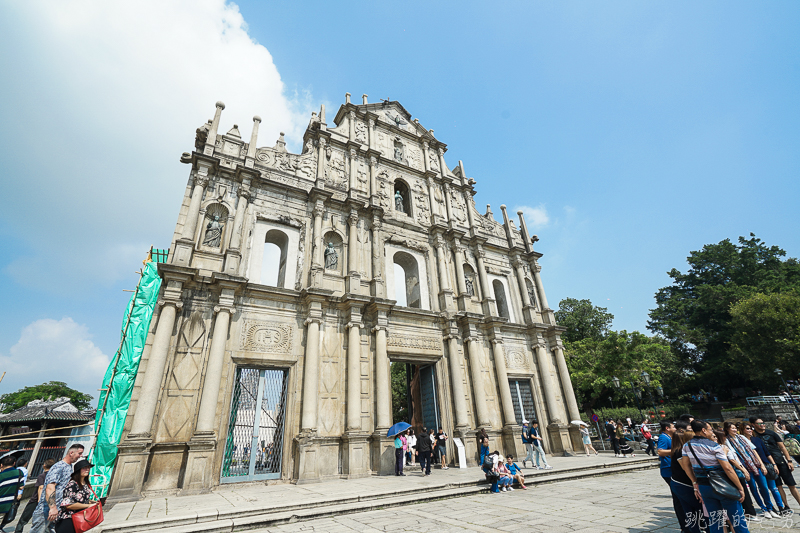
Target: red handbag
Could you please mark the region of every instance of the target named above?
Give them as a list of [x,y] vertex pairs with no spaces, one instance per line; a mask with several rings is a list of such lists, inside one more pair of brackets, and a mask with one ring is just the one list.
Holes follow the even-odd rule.
[[[104,518],[102,504],[98,502],[83,510],[73,513],[71,519],[72,517],[73,526],[76,533],[83,533],[93,528],[103,522]],[[92,490],[92,492],[96,497],[96,493]]]

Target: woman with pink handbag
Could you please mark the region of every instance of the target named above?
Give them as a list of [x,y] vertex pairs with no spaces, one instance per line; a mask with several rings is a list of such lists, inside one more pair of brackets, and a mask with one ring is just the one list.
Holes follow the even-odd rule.
[[99,524],[103,521],[102,505],[99,501],[89,482],[89,476],[90,470],[93,465],[86,460],[80,460],[75,465],[71,480],[64,489],[62,501],[55,524],[56,533],[83,533]]

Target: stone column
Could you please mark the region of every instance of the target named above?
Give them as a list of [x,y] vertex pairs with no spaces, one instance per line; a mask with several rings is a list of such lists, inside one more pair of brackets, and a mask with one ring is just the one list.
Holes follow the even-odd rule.
[[200,207],[204,191],[209,182],[208,178],[198,175],[195,179],[192,195],[181,235],[182,239],[194,241],[195,234],[198,220]]
[[454,263],[456,271],[456,278],[459,297],[467,293],[465,277],[463,266],[464,260],[464,247],[456,240],[453,247],[454,259]]
[[[375,119],[371,117],[368,120],[368,145],[370,150],[374,149],[375,140],[374,135]],[[376,191],[376,189],[373,190]]]
[[532,305],[525,281],[525,276],[522,261],[517,257],[513,255],[511,262],[514,269],[523,302],[523,316],[526,324],[533,324],[536,320],[535,311]]
[[441,237],[437,237],[435,244],[438,263],[439,277],[442,305],[444,309],[451,309],[453,306],[453,298],[452,289],[450,288],[449,271],[446,260],[445,242]]
[[435,222],[436,216],[438,215],[435,198],[434,197],[434,182],[430,175],[427,179],[427,184],[429,204],[431,215],[431,223]]
[[563,424],[564,422],[559,409],[556,396],[555,385],[552,380],[552,368],[550,356],[547,352],[546,345],[542,342],[535,346],[535,349],[544,395],[548,413],[551,424]]
[[475,401],[476,419],[476,423],[478,427],[491,427],[490,418],[488,414],[486,402],[486,395],[484,387],[483,374],[481,363],[481,353],[482,349],[476,336],[465,337],[463,342],[468,343],[468,349],[473,395]]
[[203,388],[198,411],[198,419],[195,434],[214,434],[215,422],[218,399],[221,386],[223,364],[230,320],[231,315],[234,311],[232,307],[220,306],[215,306],[216,317],[214,327],[214,335],[211,343]]
[[[320,137],[318,144],[318,153],[316,175],[316,186],[319,187],[324,188],[325,172],[325,163],[327,156],[327,139],[324,137]],[[324,123],[324,118],[321,119]]]
[[323,200],[317,198],[313,211],[313,218],[314,216],[313,226],[312,247],[310,273],[310,287],[322,287],[322,283],[324,268],[324,259],[323,255],[325,244],[323,241],[322,223],[322,219],[324,211],[324,205]]
[[243,181],[243,183],[238,192],[238,202],[235,214],[230,247],[226,250],[225,269],[226,274],[237,275],[239,268],[241,257],[241,248],[243,224],[250,194],[249,189],[249,178]]
[[389,362],[387,350],[387,329],[385,325],[377,325],[372,330],[375,334],[375,379],[376,385],[375,389],[377,406],[376,421],[376,431],[388,429],[392,424],[391,395],[391,381],[389,369]]
[[437,149],[437,150],[440,168],[440,171],[443,178],[446,178],[447,167],[444,161],[443,155],[444,151],[441,147]]
[[557,345],[554,350],[560,378],[566,401],[566,404],[570,420],[581,420],[580,411],[576,399],[568,368],[565,359],[561,345]]
[[386,289],[384,281],[385,277],[383,272],[384,268],[384,261],[383,238],[381,234],[382,223],[379,214],[373,212],[372,225],[372,252],[371,256],[372,266],[372,295],[376,297],[386,298]]
[[429,157],[429,144],[426,140],[426,142],[423,142],[423,153],[424,171],[427,172],[431,170],[430,168]]
[[452,224],[452,213],[451,196],[450,194],[451,190],[448,183],[445,181],[443,181],[443,193],[445,197],[445,203],[447,219],[449,224]]
[[350,163],[349,168],[350,172],[349,181],[349,189],[348,193],[350,197],[355,197],[355,192],[357,188],[357,153],[355,148],[350,148],[349,153],[349,159]]
[[469,423],[467,412],[465,388],[463,382],[464,376],[460,362],[460,358],[457,335],[452,334],[445,336],[448,344],[448,357],[451,380],[451,386],[455,411],[455,424],[456,428],[464,428],[468,427]]
[[206,142],[203,153],[209,156],[213,155],[215,146],[218,128],[221,116],[221,111],[225,109],[225,104],[219,100],[216,104],[215,114],[207,136]]
[[500,396],[505,424],[506,426],[516,424],[516,422],[507,371],[503,346],[503,339],[492,339],[495,368],[500,392]]
[[357,210],[353,208],[350,212],[348,219],[349,230],[348,241],[348,268],[346,292],[357,294],[360,293],[360,275],[358,265],[359,258],[358,241],[358,232],[357,225],[359,218]]
[[319,347],[321,318],[315,317],[308,317],[305,322],[307,329],[307,334],[304,361],[303,390],[303,397],[301,421],[301,431],[315,431],[317,426],[317,415],[319,380]]
[[349,431],[361,431],[361,385],[360,353],[361,347],[360,330],[363,326],[360,316],[351,309],[351,321],[347,324],[348,334],[347,363],[346,428]]
[[[370,193],[369,191],[371,202],[370,200],[371,205],[378,205],[377,196],[378,191],[376,174],[377,162],[377,158],[374,156],[370,156],[369,161],[370,183]],[[376,199],[373,201],[372,199]]]
[[489,285],[484,262],[485,253],[481,246],[477,244],[475,256],[477,261],[479,280],[483,297],[482,303],[484,308],[483,310],[484,314],[491,316],[498,316],[495,300],[492,296],[493,292]]
[[352,109],[349,113],[349,141],[355,141],[355,135],[356,113]]
[[143,436],[149,437],[159,397],[171,339],[176,317],[176,310],[183,306],[181,301],[169,299],[158,302],[162,306],[158,323],[141,387],[129,437]]
[[543,312],[546,310],[550,309],[549,305],[547,301],[541,277],[539,273],[541,269],[539,265],[535,263],[531,265],[531,269],[533,274],[535,286],[541,302]]
[[247,157],[253,159],[251,158],[255,158],[257,146],[256,147],[259,127],[262,119],[257,115],[253,117],[254,126],[251,133],[251,137],[250,142],[248,146]]

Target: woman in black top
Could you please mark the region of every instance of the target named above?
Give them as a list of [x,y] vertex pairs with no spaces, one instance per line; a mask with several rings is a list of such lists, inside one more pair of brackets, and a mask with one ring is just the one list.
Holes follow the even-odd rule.
[[682,433],[677,433],[672,437],[671,460],[671,474],[670,487],[673,494],[679,499],[682,509],[685,515],[686,530],[695,533],[700,533],[700,521],[703,516],[702,502],[695,496],[692,482],[682,466],[682,449],[683,445],[694,437],[693,431],[686,431]]
[[97,497],[92,488],[88,478],[90,470],[93,465],[86,460],[80,460],[75,465],[71,480],[64,489],[63,496],[55,525],[55,529],[57,533],[75,533],[73,525],[72,516],[74,513],[85,510],[98,502]]

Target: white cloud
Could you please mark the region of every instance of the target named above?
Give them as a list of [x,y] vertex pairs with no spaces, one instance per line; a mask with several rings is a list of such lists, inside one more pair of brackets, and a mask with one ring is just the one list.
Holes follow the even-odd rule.
[[522,211],[529,229],[540,228],[547,226],[551,222],[545,206],[543,203],[535,207],[525,206],[518,206],[513,209],[513,212]]
[[110,360],[92,341],[87,327],[76,323],[69,316],[60,320],[48,319],[38,320],[23,328],[18,342],[10,348],[8,355],[0,354],[0,368],[7,373],[2,383],[2,391],[11,392],[26,386],[31,386],[50,381],[62,381],[67,383],[70,387],[91,395],[96,399],[106,370]]
[[249,140],[253,115],[262,116],[258,145],[273,145],[282,130],[291,146],[298,147],[310,112],[308,92],[286,88],[267,48],[253,41],[237,5],[220,0],[140,0],[136,2],[109,2],[104,0],[0,2],[0,65],[6,82],[0,88],[0,116],[4,117],[0,174],[4,197],[15,199],[0,210],[0,230],[23,243],[6,273],[18,282],[37,288],[69,290],[116,281],[137,266],[130,258],[143,259],[147,246],[168,247],[188,175],[188,167],[178,162],[181,152],[194,150],[194,130],[213,116],[216,100],[226,102],[219,130],[224,133],[237,123],[243,137]]

